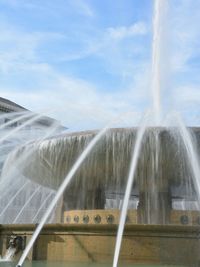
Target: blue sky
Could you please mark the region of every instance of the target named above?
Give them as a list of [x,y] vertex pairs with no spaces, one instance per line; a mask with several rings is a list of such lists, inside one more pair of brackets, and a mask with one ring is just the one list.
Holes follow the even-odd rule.
[[[80,130],[102,127],[122,113],[129,114],[129,116],[122,115],[123,119],[122,125],[134,125],[138,123],[140,116],[151,104],[151,61],[153,0],[55,0],[0,0],[0,95],[16,102],[33,111],[42,111],[59,120],[72,130]],[[165,66],[167,83],[162,92],[162,99],[166,110],[176,109],[180,112],[188,125],[199,125],[200,99],[200,32],[199,28],[200,20],[199,14],[200,6],[200,0],[168,0],[169,4],[167,21],[166,58]]]

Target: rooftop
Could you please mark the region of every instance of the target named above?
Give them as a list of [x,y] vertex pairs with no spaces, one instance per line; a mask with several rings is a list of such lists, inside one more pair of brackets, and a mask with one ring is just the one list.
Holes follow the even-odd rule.
[[7,99],[0,97],[0,111],[7,112],[13,112],[28,111],[27,109]]
[[[19,112],[33,112],[17,104],[16,103],[4,98],[0,97],[0,113],[4,113]],[[36,120],[35,123],[41,125],[45,127],[49,127],[55,123],[56,121],[56,120],[47,116],[42,116]],[[67,129],[61,125],[60,124],[61,129]]]

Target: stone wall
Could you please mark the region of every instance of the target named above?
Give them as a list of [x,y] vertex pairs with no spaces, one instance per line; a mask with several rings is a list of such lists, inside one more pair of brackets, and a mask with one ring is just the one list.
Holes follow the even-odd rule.
[[[157,264],[174,264],[190,266],[199,266],[200,258],[199,252],[200,248],[199,238],[200,230],[200,226],[190,226],[170,225],[166,226],[160,225],[127,225],[125,229],[120,256],[120,263]],[[33,249],[29,255],[29,260],[43,260],[54,261],[102,263],[111,263],[113,259],[117,229],[117,225],[76,225],[57,224],[53,225],[46,225],[36,242]],[[11,234],[26,236],[28,241],[36,226],[34,225],[5,225],[0,227],[0,253],[5,255],[6,244],[7,240]]]

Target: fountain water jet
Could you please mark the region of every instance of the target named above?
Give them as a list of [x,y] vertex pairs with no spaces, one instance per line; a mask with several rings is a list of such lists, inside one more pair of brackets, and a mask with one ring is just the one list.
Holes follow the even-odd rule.
[[161,108],[161,94],[163,83],[164,76],[162,63],[163,59],[163,39],[165,32],[164,26],[165,24],[167,9],[167,0],[159,1],[161,0],[154,0],[154,6],[153,27],[153,36],[152,57],[152,86],[153,106],[156,125],[159,125],[161,122],[162,109]]
[[0,259],[0,263],[2,261],[3,262],[8,261],[12,261],[12,257],[13,258],[16,251],[16,249],[11,247],[12,248],[8,248],[8,250],[7,250],[5,255],[3,259]]
[[115,249],[113,264],[113,267],[116,267],[118,263],[119,256],[124,228],[128,209],[128,205],[130,197],[134,179],[137,163],[141,147],[142,140],[145,132],[147,122],[146,119],[148,118],[148,114],[143,124],[138,130],[138,135],[137,133],[136,141],[130,165],[130,169],[125,193],[122,207],[121,212],[120,218],[117,235]]
[[[159,125],[161,122],[161,96],[160,98],[162,82],[161,80],[162,78],[162,68],[161,64],[162,54],[162,38],[163,32],[162,34],[163,28],[162,30],[163,25],[164,17],[167,5],[167,0],[159,1],[161,0],[155,0],[154,3],[153,33],[152,63],[152,79],[153,101],[153,106],[156,125]],[[145,130],[145,125],[139,129],[138,138],[136,139],[136,143],[134,151],[132,158],[130,170],[122,208],[119,225],[116,242],[114,257],[113,263],[113,267],[117,267],[122,239],[123,232],[127,213],[128,208],[128,204],[130,197],[136,166],[138,157],[140,152],[140,148]],[[159,146],[158,135],[156,135],[156,163],[155,176],[158,172],[158,168]],[[155,207],[157,202],[155,200]],[[153,183],[153,187],[156,185]]]

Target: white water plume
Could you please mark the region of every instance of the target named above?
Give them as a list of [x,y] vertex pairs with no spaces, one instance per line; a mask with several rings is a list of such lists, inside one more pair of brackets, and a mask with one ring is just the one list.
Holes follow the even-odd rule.
[[6,250],[6,253],[2,259],[0,259],[0,262],[11,261],[12,261],[16,251],[16,248],[10,247]]
[[153,34],[152,57],[152,87],[153,105],[155,120],[156,124],[159,125],[161,121],[162,112],[161,95],[162,91],[162,87],[164,83],[164,79],[166,68],[165,70],[163,66],[164,50],[164,44],[166,31],[165,27],[165,23],[167,12],[168,4],[168,0],[154,0],[154,5],[153,28]]

